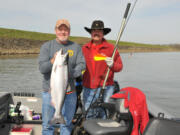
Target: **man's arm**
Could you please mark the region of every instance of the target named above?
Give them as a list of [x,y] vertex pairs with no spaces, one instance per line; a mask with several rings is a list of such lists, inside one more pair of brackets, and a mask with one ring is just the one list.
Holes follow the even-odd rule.
[[84,56],[83,56],[81,47],[78,47],[78,51],[77,54],[78,52],[76,60],[76,65],[74,69],[73,76],[75,78],[76,78],[82,75],[82,71],[85,70],[86,66]]
[[42,74],[44,74],[50,72],[52,68],[52,65],[51,60],[49,56],[49,48],[47,43],[43,44],[40,50],[39,59],[39,69]]
[[120,72],[122,70],[123,66],[123,64],[120,56],[118,51],[116,49],[116,53],[115,54],[113,67],[110,69],[113,70],[115,72]]

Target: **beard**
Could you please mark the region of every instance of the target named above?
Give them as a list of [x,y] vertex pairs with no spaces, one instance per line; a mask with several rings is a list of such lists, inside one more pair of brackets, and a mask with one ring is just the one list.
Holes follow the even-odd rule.
[[56,38],[61,42],[66,42],[68,40],[68,36],[60,36]]

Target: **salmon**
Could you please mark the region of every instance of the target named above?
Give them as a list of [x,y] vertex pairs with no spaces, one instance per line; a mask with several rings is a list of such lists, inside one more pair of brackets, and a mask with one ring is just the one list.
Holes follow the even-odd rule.
[[68,67],[67,62],[68,64],[68,52],[64,54],[62,52],[62,48],[59,52],[58,50],[52,69],[51,74],[50,84],[51,102],[52,106],[54,106],[55,110],[55,112],[53,117],[50,121],[50,124],[65,124],[65,121],[63,116],[62,115],[62,109],[66,93],[66,91],[68,88]]

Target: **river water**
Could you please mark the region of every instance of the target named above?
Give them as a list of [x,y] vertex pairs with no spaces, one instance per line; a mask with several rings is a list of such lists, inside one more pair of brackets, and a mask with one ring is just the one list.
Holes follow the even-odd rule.
[[[162,53],[133,53],[132,55],[128,53],[121,53],[122,58],[124,67],[122,71],[115,74],[115,78],[119,83],[121,88],[130,86],[135,87],[141,89],[145,93],[148,100],[149,100],[158,106],[169,112],[175,116],[180,118],[180,52],[164,52]],[[0,57],[0,91],[15,92],[34,92],[39,98],[42,88],[41,89],[42,82],[42,76],[38,69],[38,63],[37,56],[31,55],[32,56],[27,55],[23,56],[18,56]]]

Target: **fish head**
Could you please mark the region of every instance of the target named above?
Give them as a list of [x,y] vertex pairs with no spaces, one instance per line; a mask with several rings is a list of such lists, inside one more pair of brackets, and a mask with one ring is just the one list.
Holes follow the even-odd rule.
[[64,63],[64,65],[67,65],[68,63],[69,57],[69,53],[67,52],[63,55],[64,59],[63,57]]
[[67,51],[64,55],[63,52],[63,51],[61,48],[60,51],[57,52],[57,56],[56,57],[57,61],[57,65],[61,66],[66,65],[67,65],[69,56]]

